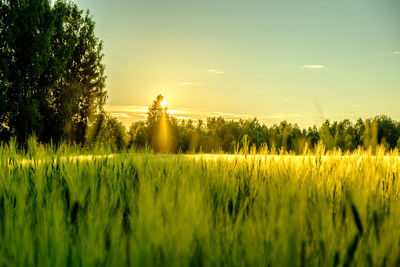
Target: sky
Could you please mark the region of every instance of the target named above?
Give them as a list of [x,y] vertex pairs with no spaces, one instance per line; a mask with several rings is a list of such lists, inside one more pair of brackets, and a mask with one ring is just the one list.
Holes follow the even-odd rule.
[[338,0],[332,1],[310,0],[259,0],[117,0],[75,0],[80,9],[88,9],[96,24],[96,34],[104,43],[108,98],[106,108],[112,115],[120,119],[127,125],[133,121],[145,118],[147,108],[158,94],[164,94],[172,113],[181,119],[193,118],[197,119],[212,116],[222,116],[228,119],[244,119],[256,117],[263,123],[270,125],[284,120],[307,127],[327,119],[333,120],[366,118],[385,113],[398,121],[400,117],[400,1],[396,0]]

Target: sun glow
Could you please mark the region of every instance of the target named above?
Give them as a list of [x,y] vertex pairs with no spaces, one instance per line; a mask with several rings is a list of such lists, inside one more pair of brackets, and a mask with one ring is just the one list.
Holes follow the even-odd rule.
[[167,107],[167,102],[165,98],[163,98],[163,99],[160,103],[160,104],[163,109]]

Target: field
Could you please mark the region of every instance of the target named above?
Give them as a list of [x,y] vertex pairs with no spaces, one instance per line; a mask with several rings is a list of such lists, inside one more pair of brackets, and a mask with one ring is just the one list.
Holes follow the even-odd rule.
[[338,152],[326,153],[320,148],[316,153],[299,156],[259,154],[241,155],[167,155],[148,153],[132,153],[110,154],[100,150],[85,154],[78,149],[62,147],[58,150],[31,145],[26,154],[17,152],[14,145],[2,145],[0,151],[0,266],[238,266],[370,266],[381,265],[392,266],[400,264],[400,160],[397,151],[387,154],[380,150],[377,154],[361,151],[343,155]]

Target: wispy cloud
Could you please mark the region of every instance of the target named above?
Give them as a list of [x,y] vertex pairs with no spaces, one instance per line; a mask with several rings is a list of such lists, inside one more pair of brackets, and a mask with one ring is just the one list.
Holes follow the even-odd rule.
[[111,105],[107,105],[106,104],[105,109],[111,116],[116,118],[122,122],[124,123],[124,125],[128,127],[133,121],[143,120],[146,119],[148,108],[147,106],[127,106]]
[[131,118],[131,116],[129,116],[129,115],[125,113],[111,112],[112,113],[108,113],[113,117],[120,118]]
[[183,81],[185,82],[181,82],[178,84],[185,86],[202,85],[204,83],[196,82]]
[[323,65],[303,65],[303,68],[308,69],[322,69],[326,67]]
[[393,51],[393,54],[396,55],[400,55],[400,51]]
[[276,119],[283,120],[285,119],[298,118],[302,117],[302,115],[298,113],[275,113],[268,116],[265,116],[260,118],[261,120]]
[[107,112],[112,113],[123,113],[127,114],[132,113],[145,113],[148,111],[148,107],[146,106],[132,106],[114,105],[105,105],[105,108]]
[[245,119],[250,119],[254,118],[254,116],[246,114],[227,113],[225,112],[215,111],[207,114],[207,117],[223,117],[224,119],[233,120],[237,120],[242,119],[247,120]]
[[194,84],[191,82],[180,82],[181,85],[189,86]]
[[223,74],[224,72],[225,71],[214,69],[205,69],[207,70],[203,70],[214,74]]

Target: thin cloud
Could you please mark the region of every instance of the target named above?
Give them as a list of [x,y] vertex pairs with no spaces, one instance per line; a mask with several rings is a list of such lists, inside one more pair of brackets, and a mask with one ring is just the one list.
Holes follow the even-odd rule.
[[181,85],[189,86],[194,84],[191,82],[180,82]]
[[110,113],[127,113],[125,114],[134,113],[146,113],[148,110],[148,106],[130,106],[112,105],[105,105],[105,110]]
[[178,121],[183,120],[187,120],[191,119],[194,120],[190,117],[184,116],[175,116],[175,117]]
[[109,105],[105,105],[105,111],[109,113],[112,117],[116,118],[122,122],[126,127],[129,127],[132,122],[146,119],[148,108],[147,106],[129,106]]
[[224,119],[233,120],[237,120],[242,119],[247,120],[245,119],[250,119],[254,118],[254,116],[246,114],[227,113],[225,112],[215,111],[207,114],[207,117],[223,117]]
[[322,69],[326,67],[323,65],[304,65],[303,68],[308,69]]
[[130,115],[123,113],[113,112],[109,114],[113,117],[120,118],[131,118],[131,116],[128,116]]
[[269,116],[265,116],[260,118],[264,119],[278,119],[282,120],[283,119],[298,118],[302,117],[302,115],[298,113],[276,113]]
[[396,55],[400,55],[400,51],[393,51],[393,54]]
[[183,81],[185,82],[181,82],[178,84],[185,86],[200,85],[202,85],[202,83],[198,82],[193,82]]
[[225,71],[214,69],[205,69],[207,70],[203,70],[214,74],[223,74],[224,72]]

